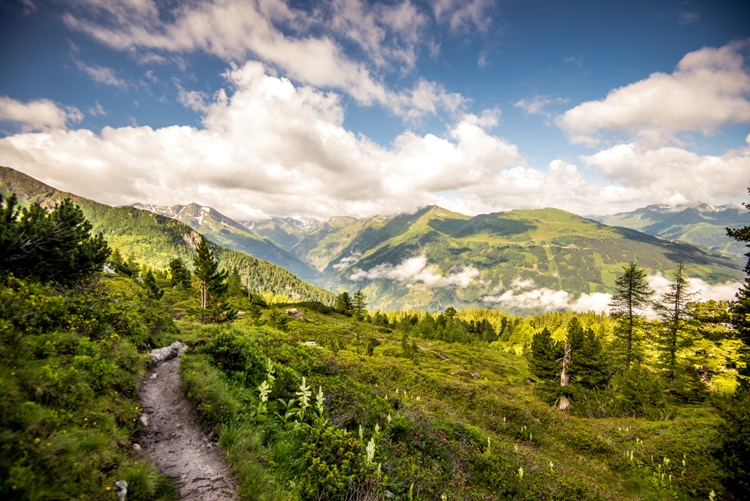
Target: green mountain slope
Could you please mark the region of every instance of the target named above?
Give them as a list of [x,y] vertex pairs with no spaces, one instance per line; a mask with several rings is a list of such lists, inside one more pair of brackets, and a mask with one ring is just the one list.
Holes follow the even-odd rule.
[[[692,245],[668,241],[625,228],[615,228],[556,209],[521,210],[468,217],[431,205],[415,214],[362,219],[313,241],[314,233],[298,244],[297,250],[304,249],[309,261],[323,270],[320,282],[348,290],[364,289],[374,307],[443,309],[448,306],[492,306],[494,299],[507,292],[513,294],[545,288],[551,291],[565,291],[575,298],[584,293],[611,292],[616,275],[625,263],[634,260],[651,272],[670,270],[680,262],[687,263],[690,274],[712,283],[740,279],[742,263],[736,259],[712,255]],[[513,309],[513,301],[506,301],[501,307]]]
[[[112,248],[118,248],[123,255],[134,255],[139,262],[164,269],[173,258],[180,257],[191,265],[195,248],[200,238],[199,234],[190,227],[180,221],[132,207],[111,207],[71,194],[62,192],[8,167],[0,167],[0,192],[6,196],[12,192],[28,203],[38,203],[43,206],[49,206],[67,197],[71,198],[80,206],[88,220],[92,222],[94,231],[103,233]],[[286,269],[243,253],[214,244],[209,244],[221,263],[226,268],[237,267],[244,284],[254,291],[266,291],[301,299],[329,302],[334,298],[330,292],[305,282]]]
[[256,221],[238,221],[241,225],[255,233],[267,238],[281,247],[293,250],[296,245],[308,235],[314,232],[323,235],[356,221],[353,217],[340,216],[332,218],[327,221],[307,218],[275,217],[266,220]]
[[620,226],[637,230],[651,235],[692,244],[731,256],[742,257],[746,251],[746,247],[726,236],[726,227],[735,228],[750,224],[750,216],[747,211],[738,206],[729,205],[717,207],[705,204],[675,208],[661,205],[652,205],[632,211],[605,216],[597,219],[606,224],[612,226]]
[[189,226],[212,241],[230,249],[246,253],[256,258],[265,260],[282,267],[290,271],[304,280],[312,280],[318,272],[288,250],[278,246],[270,240],[255,233],[241,224],[211,208],[192,203],[187,205],[160,206],[137,204],[132,205],[137,209],[150,211],[160,215],[176,219]]

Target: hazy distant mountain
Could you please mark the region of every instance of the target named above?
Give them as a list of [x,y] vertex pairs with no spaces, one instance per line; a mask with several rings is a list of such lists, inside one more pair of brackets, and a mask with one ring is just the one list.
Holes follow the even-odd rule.
[[161,206],[145,204],[136,204],[132,206],[142,210],[147,210],[183,222],[205,236],[210,240],[228,248],[246,253],[259,259],[263,259],[287,269],[304,280],[311,280],[315,278],[317,271],[300,259],[291,251],[252,231],[239,223],[211,208],[192,203],[187,205]]
[[329,232],[355,222],[357,218],[342,216],[344,217],[335,217],[325,221],[309,218],[275,217],[266,220],[256,221],[238,221],[245,227],[287,249],[293,249],[300,241],[313,232],[325,234]]
[[741,257],[749,250],[742,244],[726,236],[726,227],[735,228],[750,225],[750,214],[742,207],[733,205],[715,206],[707,204],[695,204],[691,205],[672,207],[665,205],[652,205],[629,212],[625,212],[596,218],[609,226],[620,226],[641,231],[650,235],[689,243],[728,255]]
[[[113,207],[95,202],[72,194],[59,191],[26,175],[7,167],[0,167],[0,193],[6,196],[14,192],[21,200],[31,203],[35,202],[48,207],[69,196],[80,206],[88,220],[92,223],[94,232],[102,232],[112,247],[119,249],[124,256],[134,255],[139,262],[158,268],[166,268],[170,260],[181,256],[191,267],[195,248],[200,237],[194,229],[180,221],[129,206]],[[333,301],[333,295],[329,292],[305,282],[284,268],[241,252],[210,243],[221,264],[229,268],[236,266],[245,284],[253,289],[287,295],[293,295],[304,300]],[[204,230],[216,224],[213,216],[207,211],[200,228]]]
[[513,310],[526,300],[542,302],[548,299],[539,295],[562,290],[577,298],[581,293],[612,292],[616,275],[626,263],[634,259],[651,272],[673,269],[680,261],[688,264],[689,274],[713,283],[742,279],[742,261],[727,257],[716,257],[692,245],[671,242],[625,228],[615,228],[556,209],[520,210],[469,217],[431,205],[415,213],[390,217],[378,216],[359,220],[322,236],[313,232],[296,245],[295,251],[323,272],[317,283],[352,291],[363,288],[373,306],[385,308],[419,307],[441,309],[449,305],[498,307]]

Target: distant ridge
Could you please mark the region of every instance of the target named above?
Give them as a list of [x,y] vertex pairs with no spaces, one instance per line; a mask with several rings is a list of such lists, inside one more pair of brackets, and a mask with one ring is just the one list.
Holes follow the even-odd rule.
[[623,212],[598,218],[601,222],[613,226],[620,226],[637,230],[655,236],[700,246],[732,257],[742,257],[747,251],[745,246],[726,236],[726,227],[735,228],[750,224],[750,214],[742,207],[734,205],[715,206],[704,203],[674,206],[655,204],[629,212]]
[[[177,220],[129,206],[113,207],[72,194],[59,191],[33,178],[8,167],[0,167],[0,192],[5,196],[12,192],[22,200],[48,207],[67,197],[73,199],[92,223],[94,232],[102,232],[112,247],[118,248],[124,256],[134,255],[141,263],[165,269],[172,258],[181,257],[191,266],[195,248],[201,236],[192,228]],[[209,243],[223,267],[229,269],[236,266],[244,284],[254,291],[266,291],[300,300],[315,300],[330,303],[335,298],[331,292],[305,282],[286,269],[271,263],[213,243]]]

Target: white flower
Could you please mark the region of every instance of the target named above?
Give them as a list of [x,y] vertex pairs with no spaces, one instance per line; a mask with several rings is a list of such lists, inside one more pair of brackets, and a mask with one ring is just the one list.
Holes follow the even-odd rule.
[[321,415],[323,414],[324,408],[324,396],[322,390],[322,386],[319,386],[319,390],[316,396],[316,408]]
[[375,451],[375,447],[374,438],[371,438],[366,448],[367,460],[368,463],[371,463],[374,457]]
[[520,466],[518,471],[520,479],[524,479],[523,478],[524,471],[522,467],[521,468]]
[[310,405],[309,401],[312,394],[311,389],[306,383],[306,379],[304,376],[301,383],[300,388],[296,393],[299,399],[300,405],[303,413]]
[[271,388],[267,381],[263,381],[261,385],[258,388],[260,395],[261,402],[265,402],[264,403],[268,401],[268,396],[271,392]]

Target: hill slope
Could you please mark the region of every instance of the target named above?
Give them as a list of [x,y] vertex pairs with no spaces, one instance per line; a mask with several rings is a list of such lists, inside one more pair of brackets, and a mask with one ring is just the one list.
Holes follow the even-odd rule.
[[690,206],[671,207],[662,205],[652,205],[632,211],[605,216],[597,219],[605,224],[613,226],[620,226],[637,230],[651,235],[692,244],[731,256],[742,257],[747,250],[743,245],[726,236],[726,227],[735,228],[750,224],[750,215],[741,207],[732,205],[716,206],[705,204],[697,204]]
[[[670,270],[680,262],[687,264],[690,274],[712,283],[741,279],[742,262],[732,258],[712,255],[692,245],[667,241],[625,228],[615,228],[556,209],[521,210],[468,217],[431,205],[413,214],[363,219],[317,238],[314,232],[297,244],[296,251],[323,272],[319,282],[349,290],[364,289],[374,307],[443,309],[448,306],[490,306],[500,301],[503,308],[514,310],[532,290],[564,291],[572,295],[612,292],[616,275],[625,263],[635,260],[650,272]],[[537,292],[536,303],[526,301],[526,306],[548,307]]]
[[[87,219],[92,222],[94,232],[102,232],[112,248],[118,248],[123,255],[134,255],[138,261],[153,267],[166,268],[170,260],[180,257],[191,266],[195,249],[200,238],[198,233],[180,221],[131,207],[111,207],[68,193],[61,192],[24,174],[7,167],[0,167],[0,192],[4,195],[14,192],[22,200],[48,207],[65,198],[70,198],[81,207]],[[307,283],[285,269],[273,264],[215,244],[209,243],[221,265],[229,269],[236,266],[245,285],[254,291],[267,291],[296,298],[329,302],[334,298],[330,292]]]
[[150,211],[163,216],[175,219],[189,226],[213,242],[233,250],[243,252],[259,259],[263,259],[286,269],[305,280],[313,280],[317,271],[288,250],[278,246],[269,239],[255,233],[241,224],[211,208],[192,203],[187,205],[159,206],[144,204],[133,204],[137,209]]

